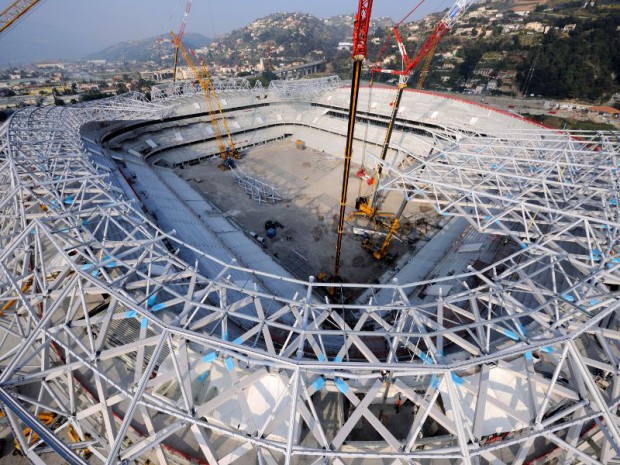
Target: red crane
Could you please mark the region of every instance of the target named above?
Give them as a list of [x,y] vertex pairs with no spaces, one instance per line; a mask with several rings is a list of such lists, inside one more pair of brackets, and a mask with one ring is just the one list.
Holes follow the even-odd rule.
[[175,52],[174,62],[173,77],[173,82],[176,82],[177,68],[179,53],[179,48],[178,44],[179,44],[183,37],[188,20],[192,5],[192,0],[187,0],[186,7],[184,11],[182,22],[180,27],[179,32],[176,36],[178,40]]
[[[447,33],[467,10],[474,0],[457,0],[435,28],[429,37],[417,52],[413,58],[408,57],[404,44],[396,27],[392,28],[403,62],[403,70],[393,70],[381,68],[373,68],[373,72],[379,72],[399,75],[399,80],[398,91],[392,107],[392,112],[381,154],[381,161],[384,161],[387,155],[393,129],[403,92],[407,85],[408,78],[418,64],[430,51],[434,49],[443,36]],[[367,212],[372,218],[377,210],[377,204],[380,180],[382,172],[383,164],[379,164],[375,178],[373,193],[370,199],[360,203],[363,208],[362,211]]]
[[[378,211],[379,195],[383,165],[386,158],[401,99],[409,77],[419,62],[433,50],[441,39],[454,25],[467,10],[474,0],[457,0],[437,25],[429,37],[419,49],[413,58],[409,58],[397,27],[392,28],[403,62],[403,70],[393,70],[373,67],[373,72],[379,72],[399,75],[399,81],[397,94],[392,106],[392,111],[381,153],[381,161],[376,170],[375,180],[372,194],[369,199],[365,197],[358,198],[356,204],[358,205],[359,211],[370,218],[374,218]],[[363,244],[366,249],[372,252],[375,258],[381,259],[386,255],[390,241],[399,226],[400,216],[403,212],[407,202],[406,197],[399,208],[398,212],[394,217],[385,240],[376,251],[370,243]]]
[[359,0],[358,9],[354,22],[353,35],[353,47],[352,51],[353,69],[350,104],[348,119],[348,126],[344,160],[344,166],[342,186],[340,201],[340,210],[338,227],[337,232],[337,243],[334,273],[334,280],[339,279],[341,249],[344,226],[348,185],[352,154],[354,132],[362,64],[366,57],[367,51],[367,40],[373,0]]
[[473,0],[457,0],[435,28],[424,44],[423,44],[412,59],[408,57],[404,44],[396,27],[392,28],[403,62],[403,70],[393,70],[381,68],[373,68],[373,72],[379,72],[400,75],[398,76],[408,77],[419,63],[437,44],[455,24],[466,11],[473,2]]

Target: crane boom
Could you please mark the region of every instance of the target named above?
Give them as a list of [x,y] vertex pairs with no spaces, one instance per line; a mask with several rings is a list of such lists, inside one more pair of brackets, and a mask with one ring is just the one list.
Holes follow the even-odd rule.
[[359,0],[358,11],[355,18],[353,36],[353,44],[352,55],[353,59],[357,59],[357,57],[361,57],[361,60],[365,59],[367,55],[367,39],[370,21],[370,18],[372,6],[372,0]]
[[[429,37],[417,52],[413,58],[409,58],[397,27],[392,28],[403,63],[403,70],[392,70],[380,68],[373,68],[373,72],[379,72],[399,75],[399,83],[396,97],[393,103],[392,111],[381,153],[381,161],[377,167],[372,195],[369,200],[360,198],[358,202],[361,211],[373,219],[378,211],[379,195],[383,165],[387,155],[392,134],[402,96],[410,75],[423,58],[428,57],[428,62],[425,71],[421,76],[420,83],[424,81],[432,56],[439,41],[451,29],[467,10],[474,0],[457,0],[437,25]],[[372,254],[378,259],[382,259],[386,255],[391,239],[399,226],[400,218],[407,204],[407,198],[405,198],[398,212],[394,217],[389,232],[380,248]]]
[[347,194],[353,147],[353,141],[356,119],[356,115],[362,64],[366,57],[367,47],[367,39],[373,0],[359,0],[357,13],[355,19],[353,31],[353,48],[352,52],[353,64],[353,73],[351,86],[350,109],[349,107],[347,138],[345,148],[343,177],[340,204],[339,220],[337,232],[337,241],[334,271],[334,279],[338,279],[340,270],[340,259],[346,209]]
[[405,47],[396,27],[392,28],[403,60],[403,70],[393,70],[381,68],[373,68],[373,71],[378,72],[398,75],[407,78],[419,63],[429,52],[435,48],[437,44],[446,33],[450,31],[456,23],[468,9],[474,0],[457,0],[442,19],[437,25],[429,37],[412,58],[408,57]]
[[[183,17],[179,31],[176,37],[178,38],[179,44],[181,40],[182,40],[188,20],[192,5],[192,0],[188,0],[184,12]],[[174,62],[173,77],[173,82],[176,82],[177,70],[179,52],[179,48],[177,45],[175,52]]]
[[0,35],[3,33],[24,15],[38,4],[42,0],[16,0],[0,13]]
[[[222,158],[227,159],[230,152],[234,157],[235,151],[234,143],[224,116],[206,65],[201,60],[201,70],[198,69],[189,55],[183,47],[178,37],[172,32],[171,32],[175,45],[192,71],[196,80],[198,81],[203,91],[205,100],[207,104],[208,112],[211,124],[217,143]],[[224,141],[219,123],[221,120],[228,139],[229,147],[227,148]],[[216,112],[220,112],[220,116],[219,122],[216,117]]]

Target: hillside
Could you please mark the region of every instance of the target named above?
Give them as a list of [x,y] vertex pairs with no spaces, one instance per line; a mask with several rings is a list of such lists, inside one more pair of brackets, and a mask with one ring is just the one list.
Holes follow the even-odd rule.
[[[620,8],[611,0],[594,2],[523,0],[481,1],[473,6],[461,21],[439,44],[433,57],[429,74],[424,82],[425,89],[461,91],[485,94],[530,95],[561,99],[580,99],[595,102],[608,101],[613,94],[620,92]],[[421,21],[402,24],[400,33],[410,54],[427,38],[441,15],[435,15]],[[383,66],[394,68],[400,66],[400,56],[392,39],[379,58]],[[379,50],[379,45],[372,45],[368,55],[374,62]],[[416,86],[421,63],[412,77],[410,85]],[[371,37],[371,43],[383,43],[385,39],[384,35]],[[376,76],[384,82],[392,76]]]
[[[161,58],[165,61],[171,61],[173,54],[173,47],[171,37],[167,35],[160,36],[137,40],[121,42],[106,48],[98,52],[92,53],[84,57],[86,59],[102,59],[110,61],[137,61],[142,62],[151,61],[158,62]],[[200,34],[194,33],[186,33],[182,41],[186,47],[194,49],[208,46],[212,40]]]
[[351,26],[344,21],[332,20],[322,20],[309,14],[301,13],[277,13],[267,17],[261,18],[242,28],[225,35],[213,42],[209,47],[209,60],[224,66],[254,66],[271,51],[271,58],[276,66],[281,66],[297,61],[303,61],[323,58],[330,55],[336,49],[338,42],[345,40],[351,35]]

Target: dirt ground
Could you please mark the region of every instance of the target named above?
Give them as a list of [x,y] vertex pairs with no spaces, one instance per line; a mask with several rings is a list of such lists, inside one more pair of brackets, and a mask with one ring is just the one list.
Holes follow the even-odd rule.
[[[333,273],[337,238],[337,225],[342,176],[342,159],[311,149],[299,150],[290,139],[251,149],[237,164],[248,174],[276,187],[285,199],[274,204],[257,202],[249,197],[235,181],[231,171],[222,171],[216,167],[221,160],[209,160],[176,172],[186,179],[201,179],[201,182],[190,181],[192,185],[221,210],[244,227],[248,233],[252,231],[265,238],[265,248],[293,274],[301,279],[324,272]],[[341,258],[341,279],[346,282],[366,283],[375,282],[394,262],[394,258],[406,253],[410,248],[407,238],[414,234],[412,224],[422,216],[418,206],[409,204],[403,216],[403,224],[398,235],[402,240],[393,240],[390,246],[391,257],[379,262],[361,247],[362,236],[353,234],[353,227],[372,228],[365,219],[346,223]],[[352,168],[348,194],[348,213],[353,212],[361,181],[355,175],[358,167]],[[395,212],[403,197],[399,193],[391,192],[383,204],[383,211]],[[267,238],[264,225],[267,220],[279,222],[283,227],[277,229],[277,236],[272,239]],[[377,237],[377,244],[383,240]]]

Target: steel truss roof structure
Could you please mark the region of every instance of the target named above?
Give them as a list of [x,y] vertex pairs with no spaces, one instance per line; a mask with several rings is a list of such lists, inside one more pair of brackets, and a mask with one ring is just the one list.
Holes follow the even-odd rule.
[[[155,102],[181,98],[203,93],[198,82],[188,81],[175,81],[177,82],[154,85],[151,89],[151,100]],[[252,91],[252,93],[263,93],[263,86],[261,81],[257,80],[253,88],[247,79],[242,78],[215,78],[211,81],[215,90],[218,95],[224,92],[237,92]]]
[[[175,463],[190,456],[200,463],[318,464],[397,463],[614,463],[620,458],[619,300],[618,135],[610,133],[574,133],[546,130],[434,138],[425,156],[402,152],[403,163],[385,166],[385,189],[398,189],[412,201],[433,203],[440,213],[464,217],[477,229],[509,238],[521,245],[513,254],[482,268],[432,280],[434,284],[457,279],[466,290],[413,305],[411,296],[430,282],[341,286],[368,288],[375,297],[364,303],[343,304],[319,297],[314,290],[327,284],[292,280],[213,260],[220,273],[206,277],[195,264],[182,261],[183,250],[211,259],[153,224],[124,193],[122,179],[113,168],[94,163],[84,148],[79,129],[87,122],[160,119],[170,110],[133,94],[77,107],[32,108],[19,111],[0,130],[0,400],[22,450],[33,463],[42,464],[54,453],[67,463]],[[271,295],[259,284],[289,280],[307,291],[293,295]],[[382,408],[399,393],[408,409],[391,421]],[[47,429],[37,417],[42,411],[56,414],[54,425]],[[69,438],[73,429],[80,440]]]

